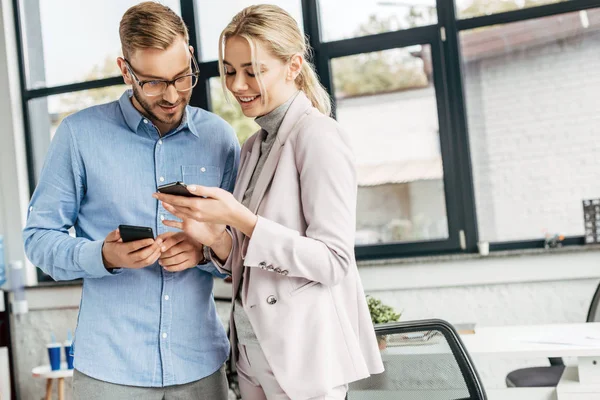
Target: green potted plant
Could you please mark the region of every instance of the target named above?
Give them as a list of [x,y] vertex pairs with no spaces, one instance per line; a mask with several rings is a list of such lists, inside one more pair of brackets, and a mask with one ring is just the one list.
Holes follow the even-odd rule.
[[[367,295],[367,302],[371,318],[373,324],[380,324],[399,321],[401,314],[396,312],[393,307],[387,305],[382,303],[382,301],[374,297]],[[379,346],[381,350],[385,349],[386,345],[386,336],[378,336],[377,338]]]

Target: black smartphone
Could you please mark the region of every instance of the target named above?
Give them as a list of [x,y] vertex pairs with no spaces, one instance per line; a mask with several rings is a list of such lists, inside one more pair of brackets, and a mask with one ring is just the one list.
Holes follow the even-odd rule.
[[189,197],[194,197],[194,195],[188,191],[185,183],[178,181],[158,186],[157,191],[165,194],[182,196]]
[[149,239],[154,239],[153,229],[149,227],[136,226],[126,225],[119,225],[118,228],[123,242],[128,242],[151,238]]

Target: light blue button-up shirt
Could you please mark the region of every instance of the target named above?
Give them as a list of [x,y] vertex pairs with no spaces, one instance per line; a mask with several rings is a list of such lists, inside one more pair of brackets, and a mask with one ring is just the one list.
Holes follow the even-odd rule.
[[[209,264],[174,273],[166,272],[156,263],[143,269],[119,269],[111,273],[104,268],[101,251],[105,236],[121,224],[150,226],[156,235],[171,230],[160,222],[166,218],[174,218],[152,196],[158,185],[174,181],[233,189],[239,158],[239,145],[233,130],[224,120],[212,113],[188,105],[181,125],[161,138],[155,126],[135,109],[130,100],[131,92],[127,90],[118,101],[85,109],[64,119],[53,138],[38,185],[31,199],[24,235],[25,249],[30,260],[57,281],[83,278],[83,290],[74,346],[75,368],[96,379],[124,385],[158,387],[188,383],[210,375],[220,368],[229,354],[229,343],[216,311],[212,293],[214,266]],[[76,237],[69,236],[69,227],[75,227]]]

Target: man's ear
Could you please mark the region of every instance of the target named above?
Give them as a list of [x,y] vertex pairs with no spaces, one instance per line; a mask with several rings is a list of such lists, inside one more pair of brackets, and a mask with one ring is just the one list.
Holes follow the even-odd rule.
[[304,62],[304,60],[303,56],[299,53],[298,53],[294,55],[293,55],[289,63],[289,72],[288,79],[294,81],[300,73]]
[[124,80],[125,84],[129,85],[133,85],[133,79],[130,74],[125,61],[122,57],[118,57],[117,59],[117,63]]

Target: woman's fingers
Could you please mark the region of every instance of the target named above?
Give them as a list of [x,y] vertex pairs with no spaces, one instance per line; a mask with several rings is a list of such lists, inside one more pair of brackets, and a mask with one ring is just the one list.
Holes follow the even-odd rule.
[[167,226],[181,230],[183,230],[183,226],[182,222],[175,221],[171,220],[166,220],[162,221],[162,223]]
[[174,207],[169,205],[165,203],[163,205],[167,211],[168,211],[178,218],[183,220],[187,218],[190,219],[201,221],[202,214],[198,211],[190,210],[186,208]]
[[154,193],[152,196],[162,202],[170,204],[175,206],[192,208],[194,206],[194,202],[198,200],[198,199],[192,197],[188,197],[171,195],[160,193]]
[[221,199],[222,193],[226,191],[218,187],[212,187],[197,185],[188,185],[186,189],[196,196],[205,197],[203,198]]

